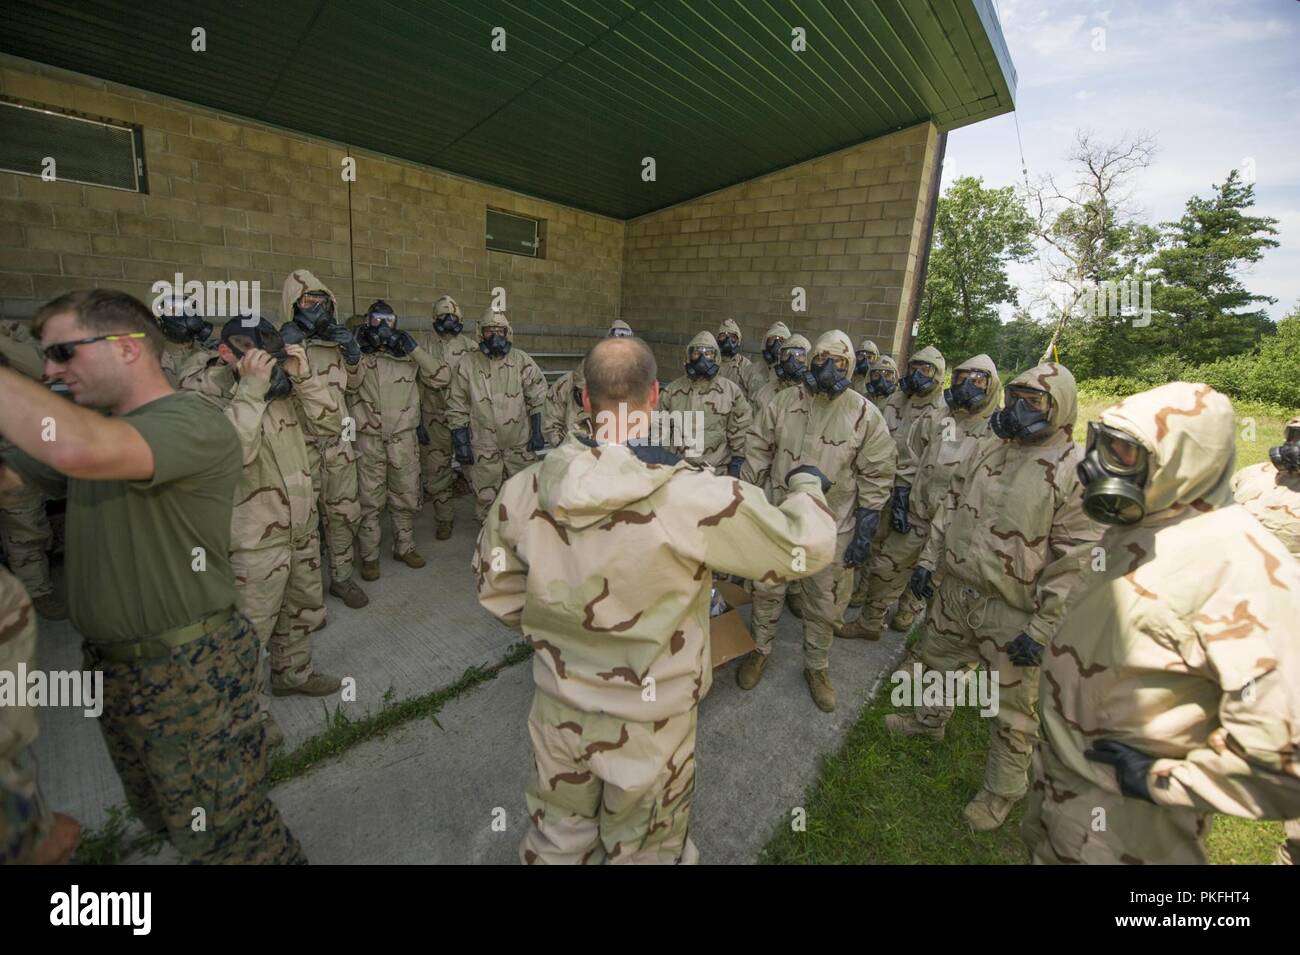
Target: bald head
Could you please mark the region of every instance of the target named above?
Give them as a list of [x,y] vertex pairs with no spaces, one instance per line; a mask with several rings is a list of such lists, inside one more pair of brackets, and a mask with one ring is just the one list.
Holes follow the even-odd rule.
[[652,399],[652,391],[655,387],[657,368],[652,351],[642,339],[636,337],[605,338],[593,347],[584,360],[584,370],[587,392],[593,410],[615,409],[621,404],[636,408],[649,409]]

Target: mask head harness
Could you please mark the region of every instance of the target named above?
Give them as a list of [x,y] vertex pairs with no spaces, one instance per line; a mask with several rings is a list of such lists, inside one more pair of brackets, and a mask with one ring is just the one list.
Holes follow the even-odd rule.
[[197,301],[177,295],[168,301],[161,303],[157,316],[161,331],[168,340],[181,344],[187,344],[193,342],[205,342],[211,335],[212,325],[200,316]]
[[1008,386],[1005,391],[1004,407],[990,417],[990,425],[997,436],[1005,440],[1013,440],[1023,443],[1035,443],[1046,439],[1053,431],[1050,421],[1051,397],[1047,392],[1023,386]]
[[987,372],[976,369],[959,369],[953,375],[952,386],[944,391],[944,398],[950,409],[969,411],[979,406],[987,396],[991,376]]
[[928,394],[938,383],[935,366],[928,362],[913,359],[909,364],[909,372],[900,380],[899,385],[909,397]]
[[716,361],[716,350],[710,347],[693,346],[688,349],[688,359],[684,366],[687,375],[691,380],[712,379],[718,374],[719,367]]
[[1140,522],[1146,513],[1144,487],[1149,476],[1149,457],[1146,448],[1126,433],[1096,421],[1088,423],[1087,448],[1084,458],[1076,468],[1083,490],[1084,511],[1093,519],[1104,524],[1132,525]]
[[[288,356],[281,333],[264,317],[252,325],[252,316],[241,316],[229,320],[222,328],[219,340],[228,347],[236,359],[241,359],[249,348],[248,342],[252,342],[252,347],[266,352],[271,355],[274,361],[266,397],[268,401],[284,397],[293,391],[293,383],[284,369],[283,365]],[[232,367],[235,377],[239,377],[239,371]]]
[[512,345],[508,338],[506,326],[496,325],[486,325],[481,328],[479,347],[480,351],[489,358],[502,358],[511,350]]
[[1271,463],[1280,471],[1300,471],[1300,425],[1289,425],[1284,431],[1284,443],[1279,446],[1270,448],[1268,453]]

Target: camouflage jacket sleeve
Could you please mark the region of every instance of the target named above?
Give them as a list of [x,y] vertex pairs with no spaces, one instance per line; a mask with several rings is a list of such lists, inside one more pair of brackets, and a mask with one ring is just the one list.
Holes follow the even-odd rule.
[[744,481],[704,473],[689,484],[696,514],[701,506],[711,514],[688,525],[668,520],[668,527],[679,552],[709,568],[753,580],[779,582],[812,575],[829,565],[834,556],[837,537],[837,523],[823,496],[820,479],[804,472],[793,476],[790,493],[779,507],[769,503],[762,489]]
[[446,424],[451,431],[470,427],[470,396],[469,361],[463,360],[457,363],[453,371],[447,397]]
[[1055,491],[1059,497],[1048,539],[1050,557],[1037,579],[1035,596],[1037,609],[1025,627],[1026,633],[1040,644],[1048,644],[1058,627],[1071,591],[1082,583],[1092,546],[1101,538],[1102,529],[1083,512],[1081,490],[1075,471],[1076,455],[1066,460],[1064,479]]
[[25,328],[18,326],[16,322],[0,322],[0,351],[11,364],[13,368],[25,376],[37,381],[42,380],[44,360],[39,344]]
[[417,378],[420,385],[436,391],[443,390],[449,386],[451,378],[451,369],[447,362],[431,354],[422,347],[417,346],[410,356],[418,367]]
[[740,475],[742,480],[763,487],[767,486],[770,476],[770,471],[775,451],[775,430],[772,403],[768,402],[753,419],[746,435],[744,451],[745,459]]
[[948,488],[931,522],[927,538],[916,566],[935,571],[940,567],[944,556],[947,531],[952,515],[960,504],[963,489],[973,470],[975,463],[978,459],[981,445],[977,443],[969,458],[954,469],[950,479]]
[[528,565],[517,555],[513,530],[520,522],[500,521],[500,507],[491,507],[479,535],[476,550],[470,566],[476,577],[479,603],[505,625],[520,631],[526,596]]
[[[1191,750],[1181,759],[1157,759],[1150,774],[1152,799],[1158,804],[1260,819],[1288,819],[1300,817],[1300,712],[1295,687],[1300,684],[1300,656],[1295,638],[1296,596],[1278,577],[1278,557],[1247,542],[1205,599],[1184,612],[1194,634],[1190,645],[1179,652],[1219,685],[1222,694],[1218,711],[1218,727],[1209,732],[1208,745]],[[1295,573],[1282,575],[1293,582]]]
[[931,441],[935,438],[935,429],[941,428],[942,417],[928,415],[913,422],[897,456],[897,469],[895,477],[895,484],[910,487],[916,483],[918,473]]
[[267,407],[266,393],[270,383],[265,379],[246,377],[237,382],[233,396],[225,408],[225,414],[234,426],[239,438],[242,455],[242,463],[246,468],[257,460],[263,439],[262,420]]
[[868,430],[853,460],[853,472],[858,494],[857,507],[877,511],[883,509],[889,501],[895,479],[897,459],[897,450],[882,417],[874,412],[870,405],[864,405],[864,411],[870,416]]
[[346,376],[345,390],[347,394],[352,394],[356,392],[360,385],[364,375],[363,363],[360,361],[350,365],[343,361],[343,365]]
[[520,372],[527,415],[539,414],[543,412],[546,394],[546,379],[540,368],[530,356],[526,361]]
[[564,440],[567,420],[567,402],[572,401],[571,386],[572,377],[564,376],[551,385],[547,390],[543,416],[543,433],[548,446],[556,447]]
[[304,378],[294,378],[293,398],[301,412],[300,417],[305,435],[315,437],[327,437],[342,434],[342,411],[322,376],[310,371]]
[[727,418],[726,428],[729,451],[728,460],[735,457],[744,457],[746,453],[746,438],[751,426],[751,410],[750,403],[742,393],[737,395]]

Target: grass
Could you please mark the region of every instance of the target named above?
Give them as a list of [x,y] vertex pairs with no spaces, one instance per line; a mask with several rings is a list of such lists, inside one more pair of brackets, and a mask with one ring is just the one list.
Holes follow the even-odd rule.
[[[340,706],[333,710],[324,709],[324,730],[301,743],[294,751],[273,757],[267,776],[267,786],[273,786],[299,776],[325,760],[335,757],[365,741],[379,737],[412,720],[426,718],[438,725],[437,714],[450,701],[493,679],[503,670],[530,657],[533,649],[523,642],[512,646],[499,662],[486,666],[469,668],[455,683],[427,694],[393,703],[393,689],[386,690],[380,712],[357,718],[349,717]],[[73,859],[75,864],[100,865],[118,864],[137,852],[156,853],[166,840],[154,835],[132,835],[135,816],[127,806],[118,805],[107,808],[108,819],[100,828],[85,831]]]
[[[983,778],[989,727],[973,707],[958,707],[941,744],[918,738],[896,739],[885,731],[882,718],[895,709],[889,702],[889,684],[885,681],[875,700],[868,702],[837,753],[824,757],[818,777],[805,799],[806,831],[792,831],[789,820],[782,820],[759,860],[775,864],[1013,864],[1028,861],[1018,830],[1025,803],[1018,805],[999,831],[976,834],[967,829],[960,815],[965,803],[977,793]],[[1209,858],[1215,864],[1269,864],[1283,838],[1282,824],[1217,816],[1206,841]],[[1267,448],[1279,443],[1288,414],[1276,407],[1234,401],[1238,425],[1237,468],[1267,460]],[[1119,398],[1082,392],[1075,439],[1084,440],[1087,422]]]

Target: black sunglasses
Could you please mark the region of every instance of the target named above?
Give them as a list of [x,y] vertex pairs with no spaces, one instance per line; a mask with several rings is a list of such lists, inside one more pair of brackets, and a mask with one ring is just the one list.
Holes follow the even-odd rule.
[[41,350],[46,359],[53,362],[63,364],[71,360],[78,346],[103,341],[112,341],[122,339],[138,339],[146,337],[146,333],[141,332],[103,335],[66,342],[56,343],[45,347]]

